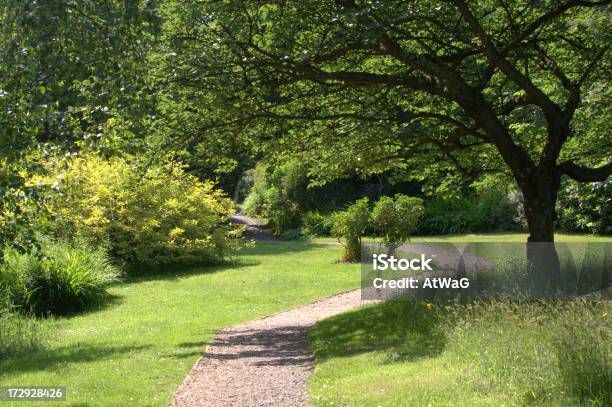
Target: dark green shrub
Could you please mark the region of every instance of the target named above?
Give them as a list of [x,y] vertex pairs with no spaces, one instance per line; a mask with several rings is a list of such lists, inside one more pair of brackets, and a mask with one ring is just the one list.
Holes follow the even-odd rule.
[[284,193],[275,187],[272,187],[268,192],[266,196],[267,208],[266,217],[270,226],[272,227],[273,232],[277,237],[285,231],[295,228],[299,225],[300,218],[299,215],[299,208],[298,204],[292,201],[285,196]]
[[302,234],[306,236],[312,236],[310,237],[321,236],[329,236],[331,233],[332,225],[330,216],[326,216],[317,211],[310,211],[302,214]]
[[291,228],[293,229],[288,229],[283,232],[279,236],[281,240],[285,240],[289,241],[294,240],[299,240],[303,238],[303,236],[301,230],[296,228]]
[[368,225],[370,217],[369,202],[368,198],[364,198],[357,201],[352,205],[348,207],[345,211],[334,213],[332,220],[332,233],[344,247],[344,251],[342,260],[349,262],[359,262],[361,258],[361,249],[362,237]]
[[308,182],[305,167],[296,160],[291,160],[274,167],[261,164],[254,170],[254,186],[244,202],[244,211],[247,215],[266,218],[275,235],[279,236],[285,231],[299,227],[303,204]]
[[480,233],[517,230],[520,226],[517,220],[517,209],[506,195],[491,192],[477,196],[470,196],[447,198],[435,198],[425,203],[424,213],[418,229],[420,234],[448,234],[471,233]]
[[249,192],[246,196],[243,203],[242,208],[245,214],[255,217],[265,217],[267,208],[266,205],[266,195],[270,186],[266,178],[266,172],[267,166],[260,164],[252,170],[253,178],[253,185]]
[[9,249],[0,270],[0,284],[9,294],[12,303],[18,311],[40,315],[54,314],[58,315],[78,311],[90,305],[105,296],[107,287],[119,279],[119,271],[111,263],[105,251],[100,248],[93,248],[83,244],[75,245],[53,242],[45,242],[40,250],[34,253],[20,253]]
[[557,206],[557,210],[558,218],[557,225],[560,230],[571,232],[607,234],[612,234],[612,180],[608,180],[603,182],[589,183],[581,183],[570,180],[565,180],[562,185],[558,195]]
[[375,205],[372,211],[372,224],[374,229],[382,238],[390,253],[394,252],[397,245],[406,241],[415,230],[420,219],[423,214],[423,200],[419,198],[406,196],[401,194],[396,194],[394,198],[385,196],[380,198]]
[[255,169],[251,169],[246,171],[245,171],[238,181],[235,192],[234,197],[234,202],[238,203],[242,203],[246,198],[249,194],[253,187],[255,182]]

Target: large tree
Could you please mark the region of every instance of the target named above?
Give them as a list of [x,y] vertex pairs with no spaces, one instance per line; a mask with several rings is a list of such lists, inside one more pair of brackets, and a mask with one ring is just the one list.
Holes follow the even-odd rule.
[[232,0],[216,2],[192,2],[167,27],[175,46],[167,61],[171,78],[186,100],[192,100],[191,113],[198,116],[197,125],[184,138],[247,134],[296,150],[329,152],[327,170],[332,171],[335,166],[360,166],[359,161],[370,166],[424,160],[438,166],[442,158],[466,174],[487,171],[509,171],[523,194],[531,242],[553,241],[556,197],[562,175],[584,182],[602,181],[612,174],[609,122],[595,129],[575,119],[598,109],[609,119],[609,87],[610,1],[482,0],[415,1],[345,0],[262,1]]

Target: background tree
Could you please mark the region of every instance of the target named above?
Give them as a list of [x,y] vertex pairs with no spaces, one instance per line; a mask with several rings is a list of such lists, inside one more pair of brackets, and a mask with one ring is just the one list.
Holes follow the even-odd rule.
[[40,157],[100,149],[104,154],[133,153],[144,149],[144,136],[151,127],[155,104],[147,70],[149,53],[157,34],[160,21],[156,14],[156,2],[135,0],[124,1],[112,0],[99,1],[81,0],[0,0],[0,247],[5,244],[26,248],[32,240],[33,217],[39,218],[44,214],[43,207],[35,207],[40,195],[38,188],[25,185],[27,179],[40,170]]

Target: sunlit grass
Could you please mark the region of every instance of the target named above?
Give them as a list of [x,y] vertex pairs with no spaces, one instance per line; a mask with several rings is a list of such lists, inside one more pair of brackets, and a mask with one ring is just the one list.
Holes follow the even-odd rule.
[[[436,303],[429,305],[420,302],[390,301],[340,315],[320,322],[310,333],[311,344],[316,356],[316,368],[310,383],[311,403],[316,406],[534,406],[604,406],[612,400],[612,368],[610,364],[612,324],[606,313],[610,313],[610,302],[486,303],[464,305]],[[580,347],[574,346],[576,331],[582,338]]]
[[0,386],[58,385],[67,386],[67,400],[69,405],[107,406],[163,406],[169,403],[173,394],[216,331],[224,327],[264,316],[271,313],[358,286],[359,282],[358,266],[334,264],[340,255],[340,248],[303,243],[259,242],[256,248],[245,250],[233,264],[217,267],[169,272],[155,276],[132,280],[109,289],[113,299],[100,309],[76,315],[43,321],[44,331],[51,334],[44,348],[0,363]]

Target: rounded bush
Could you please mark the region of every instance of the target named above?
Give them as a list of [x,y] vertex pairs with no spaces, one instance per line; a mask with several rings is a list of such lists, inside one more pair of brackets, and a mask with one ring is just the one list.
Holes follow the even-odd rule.
[[155,269],[169,265],[187,265],[215,263],[222,260],[237,248],[242,228],[229,222],[229,217],[233,212],[233,202],[210,182],[203,182],[186,172],[181,165],[174,163],[150,168],[144,173],[122,159],[115,158],[108,161],[93,156],[71,160],[64,169],[57,171],[54,178],[57,189],[49,197],[49,206],[54,217],[53,232],[55,236],[72,241],[76,236],[96,245],[106,245],[114,258],[141,269]]
[[372,213],[372,223],[375,229],[382,237],[390,252],[394,251],[394,245],[404,243],[416,229],[418,223],[423,213],[423,200],[419,198],[396,194],[394,198],[386,196],[381,197],[374,206]]

